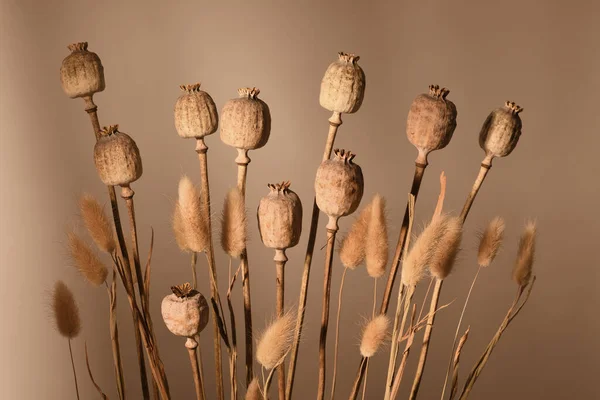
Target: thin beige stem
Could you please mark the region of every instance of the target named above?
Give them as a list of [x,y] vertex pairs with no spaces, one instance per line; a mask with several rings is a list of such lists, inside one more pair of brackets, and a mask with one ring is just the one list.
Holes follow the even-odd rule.
[[329,319],[331,280],[332,264],[334,251],[335,239],[337,231],[335,229],[327,228],[327,246],[324,271],[323,294],[322,316],[321,323],[319,349],[319,376],[317,400],[324,400],[326,381],[326,353],[327,335]]
[[341,280],[339,292],[338,297],[338,308],[336,320],[335,342],[334,351],[334,355],[333,374],[331,395],[330,399],[334,400],[336,387],[337,367],[338,356],[339,336],[340,318],[341,314],[343,289],[346,275],[348,268],[344,268]]
[[191,259],[191,263],[192,283],[192,287],[195,291],[197,288],[197,273],[196,269],[197,261],[197,254],[196,252],[192,252]]
[[367,357],[365,372],[364,382],[362,394],[362,400],[365,400],[366,391],[368,382],[368,377],[369,363],[370,359],[368,358]]
[[[316,199],[314,199],[309,235],[304,264],[303,275],[300,290],[295,334],[291,351],[290,360],[287,377],[286,390],[286,400],[291,400],[292,396],[298,353],[306,307],[311,265],[316,238],[320,211],[316,203]],[[332,115],[329,119],[329,130],[323,156],[323,161],[327,160],[330,158],[333,147],[339,126],[342,124],[341,113],[334,111]]]
[[[208,148],[205,143],[203,138],[196,139],[196,150],[199,159],[201,180],[201,187],[200,194],[205,213],[204,217],[207,224],[207,230],[209,234],[208,247],[206,253],[210,273],[211,285],[211,296],[220,303],[217,275],[214,253],[214,249],[212,233],[211,206],[207,156]],[[217,400],[224,400],[222,360],[221,343],[216,313],[212,313],[213,329],[214,362],[215,366],[216,390]]]
[[[416,305],[413,305],[412,313],[411,322],[408,332],[406,336],[406,342],[401,361],[393,381],[390,399],[395,400],[397,396],[403,376],[406,366],[408,358],[414,339],[416,332],[415,322],[416,310]],[[408,310],[404,313],[407,314]]]
[[492,164],[492,156],[486,156],[481,164],[480,170],[478,175],[475,181],[471,191],[466,200],[464,205],[460,216],[463,222],[463,224],[471,208],[476,196],[488,173],[491,168]]
[[136,278],[142,306],[142,309],[145,315],[147,313],[146,294],[145,295],[144,281],[141,269],[137,234],[137,230],[133,197],[135,193],[128,184],[127,186],[122,186],[122,190],[121,197],[125,200],[128,212],[129,221],[134,265]]
[[457,342],[461,324],[471,295],[472,291],[482,267],[479,266],[475,275],[473,279],[464,304],[460,315],[455,334],[452,346],[451,351],[449,362],[446,374],[443,388],[440,400],[443,400],[445,395],[446,388],[450,374],[452,371],[452,364]]
[[229,348],[229,361],[230,375],[231,397],[232,400],[237,400],[237,333],[234,309],[231,299],[231,294],[240,269],[238,269],[232,277],[231,270],[232,261],[230,256],[229,263],[229,286],[227,294],[227,301],[230,315],[231,337],[231,345]]
[[[205,380],[204,375],[204,371],[202,357],[201,347],[199,344],[196,349],[197,362],[199,366],[200,382],[202,386],[202,395],[205,400],[206,398],[205,386],[204,384]],[[199,342],[199,336],[195,340]],[[232,397],[233,400],[236,397]]]
[[120,349],[120,345],[117,320],[117,307],[116,278],[116,272],[113,268],[113,277],[110,287],[106,283],[109,300],[109,322],[113,359],[113,363],[115,371],[115,377],[117,386],[117,390],[120,400],[124,400],[126,398],[125,391],[125,384]]
[[[364,375],[364,382],[362,394],[362,400],[364,400],[366,395],[368,380],[369,363],[370,359],[367,359]],[[372,318],[376,318],[375,317],[377,298],[377,278],[375,278],[374,281],[373,299],[372,314]]]
[[75,387],[77,399],[79,400],[80,398],[79,393],[77,376],[74,361],[71,343],[71,339],[69,337],[68,339],[68,344],[70,356],[74,378]]
[[426,326],[418,365],[415,377],[409,398],[409,400],[413,400],[416,399],[422,378],[424,371],[429,348],[438,303],[443,283],[443,280],[437,280],[432,296],[429,313]]
[[196,350],[199,346],[197,342],[192,338],[188,338],[185,345],[187,349],[192,369],[192,371],[195,387],[196,396],[197,400],[204,400],[203,389],[202,381],[200,375],[200,370],[196,353]]
[[[123,284],[129,292],[133,290],[133,277],[130,266],[127,248],[123,233],[115,189],[113,186],[107,186],[116,234],[124,270],[121,278],[125,278]],[[142,389],[142,395],[144,400],[150,400],[150,395],[148,389],[146,368],[144,358],[144,352],[143,345],[139,330],[135,328],[139,325],[138,316],[132,308],[132,317],[134,325],[134,331],[139,370],[140,370],[140,378]],[[86,106],[85,109],[90,118],[96,140],[100,139],[100,125],[97,113],[97,107],[93,102],[92,96],[83,98]],[[131,292],[134,297],[135,304],[135,293]]]
[[362,357],[358,372],[356,375],[349,398],[349,400],[356,400],[358,395],[358,394],[362,381],[366,367],[367,362],[368,358]]
[[[277,316],[280,318],[284,316],[284,306],[285,284],[285,275],[284,271],[287,258],[285,254],[285,250],[276,250],[276,254],[274,259],[276,266],[276,292],[277,290],[276,298]],[[278,381],[278,392],[280,400],[285,400],[285,363],[283,362],[277,367]]]

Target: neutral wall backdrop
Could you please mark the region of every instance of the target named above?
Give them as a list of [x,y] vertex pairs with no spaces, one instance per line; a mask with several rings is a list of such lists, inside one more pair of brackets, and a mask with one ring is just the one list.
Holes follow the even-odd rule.
[[[463,356],[463,367],[470,368],[500,323],[516,289],[510,278],[519,233],[528,217],[537,219],[540,234],[536,265],[537,283],[528,305],[507,331],[472,395],[476,399],[597,399],[597,374],[600,362],[598,311],[599,170],[596,155],[600,146],[598,102],[600,59],[598,17],[600,8],[595,1],[515,1],[279,2],[49,1],[1,1],[0,155],[0,255],[0,396],[4,399],[74,399],[67,344],[55,331],[47,303],[55,280],[62,279],[73,289],[81,308],[84,329],[74,344],[82,398],[96,397],[85,370],[82,345],[87,342],[93,372],[110,397],[115,399],[105,290],[89,288],[68,263],[64,234],[67,227],[78,226],[77,198],[85,191],[107,200],[92,163],[93,134],[81,100],[69,100],[60,89],[58,70],[70,42],[87,41],[104,63],[107,89],[95,97],[102,125],[117,123],[137,141],[144,161],[144,175],[134,186],[142,253],[147,252],[151,226],[155,232],[152,296],[156,330],[174,399],[193,399],[193,384],[183,340],[169,334],[159,316],[159,303],[171,286],[190,279],[187,256],[179,252],[170,229],[170,215],[180,175],[187,174],[198,182],[199,171],[193,142],[177,138],[171,113],[181,84],[201,81],[220,108],[242,86],[258,86],[273,115],[272,134],[266,148],[251,152],[248,179],[249,244],[255,329],[260,330],[274,312],[275,285],[271,251],[261,245],[253,215],[268,182],[291,180],[305,207],[305,234],[308,230],[314,175],[322,154],[330,113],[318,106],[321,75],[339,50],[358,53],[368,81],[364,104],[357,114],[344,116],[336,145],[356,151],[366,179],[364,204],[378,191],[388,199],[391,242],[395,244],[417,153],[405,137],[405,118],[411,100],[434,82],[451,89],[449,97],[458,107],[458,126],[449,147],[432,155],[419,198],[416,220],[419,226],[430,218],[437,196],[441,170],[448,176],[447,210],[459,211],[484,157],[477,143],[478,130],[489,111],[510,99],[523,106],[523,136],[514,154],[496,161],[468,219],[459,266],[445,287],[441,302],[457,301],[439,314],[421,395],[424,400],[439,397],[458,313],[475,271],[476,234],[496,214],[507,219],[506,243],[494,266],[482,272],[464,321],[472,331]],[[371,310],[372,284],[363,269],[347,277],[339,388],[340,398],[346,398],[357,366],[360,322]],[[320,316],[325,223],[321,217],[295,398],[315,398],[318,330]],[[217,133],[208,139],[214,218],[218,220],[224,194],[236,181],[235,151],[221,143]],[[130,398],[140,398],[129,314],[121,291],[120,324]],[[287,270],[287,306],[296,306],[307,235],[289,254]],[[381,398],[387,357],[374,358],[369,375],[369,399]],[[214,398],[210,334],[203,337],[209,397]],[[336,296],[342,270],[336,259],[332,296]],[[218,248],[219,273],[225,278],[227,259]],[[208,293],[204,261],[200,262],[201,290]],[[347,231],[352,218],[341,221],[341,232]],[[233,300],[242,310],[239,289]]]

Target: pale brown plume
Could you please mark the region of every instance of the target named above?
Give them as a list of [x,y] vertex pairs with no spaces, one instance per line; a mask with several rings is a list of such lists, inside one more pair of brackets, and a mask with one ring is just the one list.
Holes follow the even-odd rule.
[[528,221],[522,234],[520,239],[516,263],[513,272],[513,280],[522,287],[528,285],[531,280],[532,274],[532,269],[534,261],[535,253],[536,232],[537,230],[535,221]]
[[53,293],[52,306],[55,318],[56,326],[60,334],[67,338],[72,339],[76,337],[80,333],[81,327],[81,322],[79,314],[79,310],[72,293],[68,287],[61,281],[57,281]]
[[89,194],[84,194],[81,198],[79,204],[82,219],[91,237],[99,249],[100,249],[108,253],[113,253],[116,247],[116,245],[112,225],[104,212],[103,208],[93,196]]
[[352,225],[350,230],[341,242],[339,254],[342,264],[347,268],[354,269],[362,263],[365,259],[365,247],[368,225],[371,218],[371,204],[369,204],[363,208],[363,209]]
[[222,218],[221,243],[223,250],[232,257],[239,258],[246,247],[247,235],[247,219],[245,207],[244,198],[242,194],[238,188],[231,188],[227,194],[224,203]]
[[77,269],[87,281],[96,286],[103,284],[106,280],[108,273],[106,266],[101,261],[88,244],[84,241],[74,232],[71,231],[67,233],[68,238],[69,252],[70,257]]
[[492,219],[481,236],[478,252],[478,264],[482,267],[487,267],[492,263],[496,256],[502,243],[504,235],[505,225],[504,220],[498,216]]
[[360,350],[362,357],[373,357],[380,348],[388,337],[389,321],[388,317],[384,315],[378,315],[367,323],[363,329]]
[[180,207],[179,202],[176,202],[174,208],[172,218],[172,227],[176,242],[181,251],[190,251],[186,238],[185,229]]
[[278,366],[284,359],[291,347],[293,340],[295,328],[295,320],[293,312],[288,312],[281,317],[277,318],[267,327],[258,340],[256,350],[256,359],[263,367],[270,370]]
[[208,231],[207,222],[204,218],[203,208],[200,200],[198,191],[191,181],[187,176],[183,176],[179,183],[179,196],[178,203],[185,240],[187,246],[191,251],[198,252],[204,251],[208,245]]
[[415,286],[424,276],[428,266],[430,265],[436,249],[443,237],[446,230],[448,219],[442,216],[434,218],[430,224],[426,226],[422,233],[419,235],[404,260],[403,259],[401,281],[406,287]]
[[384,275],[386,266],[388,261],[388,237],[385,207],[386,202],[384,198],[377,193],[373,199],[370,206],[371,210],[370,215],[365,243],[365,258],[367,273],[373,278],[378,278]]
[[430,273],[437,279],[442,280],[446,278],[451,272],[455,263],[460,247],[462,236],[462,222],[461,218],[456,216],[443,215],[439,218],[445,220],[441,236],[435,248],[429,264]]

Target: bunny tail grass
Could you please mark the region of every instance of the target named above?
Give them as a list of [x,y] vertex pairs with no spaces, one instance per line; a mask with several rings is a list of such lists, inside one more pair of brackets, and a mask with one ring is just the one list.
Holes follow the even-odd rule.
[[108,274],[108,270],[89,246],[74,232],[71,231],[67,233],[70,257],[77,269],[88,282],[95,286],[99,286],[105,282]]
[[536,230],[536,223],[530,220],[526,225],[519,242],[517,258],[513,271],[513,280],[521,287],[525,287],[531,281],[533,264],[535,255]]
[[263,398],[258,380],[255,376],[250,383],[247,389],[247,391],[244,399],[247,400],[262,400]]
[[376,193],[371,203],[371,213],[368,225],[365,243],[365,258],[367,273],[373,278],[378,278],[384,275],[386,266],[388,261],[388,237],[385,207],[385,199]]
[[293,313],[289,312],[282,317],[276,318],[264,331],[257,342],[256,355],[256,359],[265,369],[270,370],[282,363],[292,344],[294,333],[295,321]]
[[84,194],[81,198],[79,204],[82,219],[90,235],[98,248],[110,254],[114,252],[116,248],[116,244],[112,227],[103,209],[103,208],[93,196],[89,194]]
[[208,247],[208,230],[198,192],[196,188],[187,176],[183,176],[180,180],[179,184],[178,193],[179,197],[178,202],[182,227],[184,232],[185,242],[190,250],[196,252],[203,252]]
[[383,315],[378,315],[367,323],[363,329],[360,350],[362,356],[368,358],[374,356],[384,343],[388,336],[389,320],[387,316]]
[[238,188],[231,188],[227,194],[224,203],[222,219],[221,242],[222,247],[225,252],[232,257],[239,259],[246,247],[247,235],[247,219],[244,201],[244,197]]
[[479,266],[484,267],[488,267],[493,261],[498,253],[502,243],[504,234],[505,226],[504,220],[498,216],[491,220],[485,230],[481,235],[477,259]]
[[429,266],[431,274],[439,280],[445,279],[452,271],[457,255],[459,251],[462,237],[462,222],[459,217],[444,216],[440,217],[447,220],[444,225],[444,231],[439,241],[435,247],[435,249],[430,261]]
[[342,240],[339,252],[340,259],[345,268],[355,269],[365,260],[366,252],[365,246],[369,221],[371,220],[371,204],[369,204],[363,208],[363,209],[352,225],[350,230],[346,236]]
[[66,338],[71,339],[77,337],[81,330],[81,322],[79,313],[79,309],[76,303],[72,292],[61,280],[55,283],[52,300],[52,307],[55,319],[56,327],[59,333]]

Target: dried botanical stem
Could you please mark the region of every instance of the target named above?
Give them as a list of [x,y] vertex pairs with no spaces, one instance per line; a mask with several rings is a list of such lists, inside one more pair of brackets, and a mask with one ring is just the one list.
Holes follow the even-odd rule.
[[480,375],[495,347],[499,341],[501,336],[507,328],[510,323],[516,317],[528,300],[535,282],[535,277],[534,277],[528,287],[528,289],[523,300],[519,306],[518,304],[526,288],[527,287],[521,286],[518,289],[516,297],[513,303],[509,309],[503,321],[495,335],[487,346],[486,350],[469,375],[467,379],[459,400],[466,400],[468,397],[476,381]]
[[[300,291],[295,334],[290,357],[290,364],[288,370],[286,389],[286,400],[291,400],[292,396],[299,346],[305,312],[312,259],[316,237],[320,212],[315,199],[313,202],[313,208],[309,235],[306,253],[305,257],[303,274]],[[330,158],[339,126],[342,124],[341,113],[334,111],[332,115],[329,119],[330,126],[322,160],[325,161]]]
[[[245,332],[246,368],[246,385],[249,385],[253,377],[253,347],[252,324],[251,300],[249,271],[248,262],[247,249],[245,249],[240,256],[240,262],[242,274],[242,282],[244,309]],[[238,166],[238,178],[237,185],[244,199],[245,205],[245,196],[247,169],[248,163],[251,161],[247,154],[248,150],[238,149],[238,156],[235,160]]]
[[200,376],[200,370],[197,357],[196,350],[199,346],[197,342],[193,338],[188,338],[185,345],[187,349],[190,360],[194,380],[196,395],[197,400],[204,400],[204,392],[203,387],[202,380]]
[[326,381],[326,344],[329,318],[330,300],[332,263],[334,251],[335,239],[337,230],[327,228],[327,246],[324,272],[323,295],[323,300],[321,326],[320,334],[319,353],[319,376],[317,400],[324,400]]
[[432,299],[430,304],[430,308],[424,335],[419,361],[415,377],[409,398],[411,400],[416,399],[422,378],[428,353],[431,336],[433,330],[433,326],[436,314],[436,311],[442,287],[444,280],[437,279],[432,295]]
[[474,277],[461,312],[457,326],[453,343],[451,350],[450,358],[446,374],[443,388],[441,396],[441,400],[443,400],[450,373],[452,372],[453,359],[454,355],[461,324],[471,295],[472,291],[482,267],[479,266],[476,273]]
[[[275,250],[276,254],[274,259],[276,266],[276,283],[277,287],[276,294],[276,310],[278,318],[282,318],[284,314],[285,277],[284,270],[287,259],[285,254],[285,250]],[[277,367],[278,381],[278,391],[280,400],[285,400],[285,363],[283,362]]]
[[366,391],[368,380],[368,372],[369,362],[369,358],[367,358],[365,370],[365,375],[363,388],[362,395],[362,400],[364,400],[365,399]]
[[[132,292],[134,305],[135,303],[135,294],[133,290],[133,278],[129,263],[129,259],[122,228],[117,200],[114,186],[107,186],[108,191],[111,204],[111,207],[119,249],[123,261],[124,273],[120,276],[124,279],[123,283],[127,290]],[[150,400],[147,382],[147,376],[144,358],[144,351],[140,331],[134,328],[137,355],[141,381],[143,400]],[[97,107],[93,102],[92,95],[84,98],[86,106],[86,111],[90,117],[96,139],[97,141],[100,137],[100,125],[97,113]],[[139,317],[132,308],[132,317],[135,328],[139,325]]]
[[337,371],[338,351],[339,341],[339,332],[340,320],[342,305],[342,298],[345,279],[348,268],[346,267],[343,272],[341,280],[339,292],[338,297],[338,308],[336,320],[335,342],[334,351],[334,358],[333,373],[331,395],[331,400],[334,400],[335,396],[336,383]]
[[87,348],[87,343],[85,343],[85,347],[84,345],[85,351],[86,365],[90,379],[92,383],[96,389],[103,400],[108,400],[107,396],[96,382],[94,378],[89,364],[89,360]]
[[197,274],[196,270],[197,258],[197,254],[196,252],[192,252],[191,261],[192,282],[192,287],[193,289],[197,289]]
[[467,339],[470,330],[470,326],[461,338],[459,342],[455,352],[454,357],[452,368],[453,372],[451,387],[449,398],[449,400],[452,400],[455,396],[457,392],[458,386],[458,375],[460,356]]
[[368,359],[364,357],[362,357],[360,365],[354,381],[350,396],[349,395],[349,400],[356,400],[362,381],[366,368],[367,361]]
[[231,299],[231,294],[238,274],[240,270],[239,268],[233,276],[231,276],[231,259],[230,257],[229,268],[229,280],[230,282],[227,294],[227,301],[230,314],[231,336],[231,344],[229,348],[230,368],[231,400],[237,400],[237,334],[234,309]]
[[116,280],[116,272],[113,268],[113,276],[111,286],[107,288],[110,306],[109,313],[109,320],[113,357],[113,362],[115,370],[115,376],[117,385],[117,389],[120,400],[124,400],[126,398],[125,393],[125,387],[122,363],[120,351],[120,345],[117,321],[117,303]]
[[[201,183],[200,190],[201,201],[204,206],[208,235],[209,235],[208,246],[206,253],[208,264],[210,278],[212,282],[211,287],[211,296],[221,305],[218,289],[218,285],[213,243],[211,221],[211,209],[207,154],[208,150],[203,138],[196,139],[196,151],[198,155],[200,166]],[[213,335],[214,357],[216,376],[216,392],[218,400],[224,400],[223,377],[222,364],[221,345],[216,313],[212,313],[213,327]],[[194,275],[195,273],[195,265],[194,267]]]
[[[394,328],[392,336],[390,354],[390,360],[388,366],[388,373],[386,383],[386,388],[384,398],[385,400],[389,400],[392,395],[392,389],[396,368],[396,362],[398,354],[398,348],[403,334],[408,312],[410,307],[415,290],[415,286],[411,286],[407,288],[403,285],[400,291],[394,324]],[[406,292],[406,296],[401,296],[405,290]],[[398,325],[401,316],[402,317],[400,325]]]
[[68,338],[68,342],[70,357],[74,378],[74,379],[76,394],[78,400],[80,399],[78,387],[78,382],[77,377],[76,370],[73,357],[71,342],[71,338]]
[[468,214],[477,194],[487,175],[492,165],[492,156],[487,155],[482,162],[479,173],[475,181],[471,191],[464,205],[460,216],[463,222],[463,224]]
[[[203,365],[201,349],[199,345],[196,349],[196,352],[197,362],[199,366],[200,381],[202,386],[202,395],[205,400],[206,396],[204,382],[205,382]],[[198,341],[200,336],[196,336],[196,341]],[[232,397],[233,400],[236,397]]]
[[[415,325],[416,305],[413,305],[411,320],[411,324],[408,330],[408,333],[406,337],[406,343],[405,348],[403,352],[402,358],[400,363],[392,385],[391,394],[391,400],[395,399],[397,396],[407,362],[408,358],[414,339],[417,329]],[[407,314],[408,310],[404,313]]]

